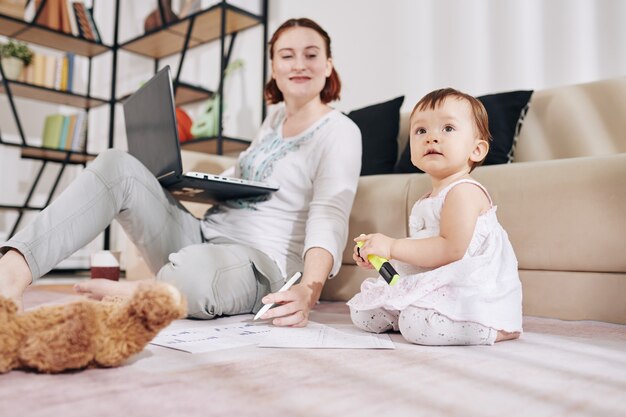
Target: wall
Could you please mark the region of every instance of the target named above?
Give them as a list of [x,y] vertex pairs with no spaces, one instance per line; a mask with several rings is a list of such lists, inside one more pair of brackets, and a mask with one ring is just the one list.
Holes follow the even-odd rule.
[[626,75],[626,2],[618,0],[398,0],[391,1],[375,0],[271,0],[271,31],[288,17],[310,17],[322,25],[332,37],[335,62],[344,82],[344,93],[338,107],[346,110],[405,94],[405,107],[411,107],[422,95],[435,88],[451,86],[476,95],[516,89],[537,89]]
[[[335,0],[270,0],[269,34],[286,19],[292,17],[310,17],[323,26],[332,37],[334,61],[343,81],[342,100],[334,104],[341,110],[347,111],[402,95],[406,96],[404,109],[409,109],[425,93],[435,88],[450,86],[478,95],[516,89],[540,89],[626,75],[626,2],[618,0]],[[261,120],[261,90],[262,32],[259,27],[240,34],[236,42],[232,57],[244,59],[246,67],[232,76],[226,84],[226,134],[251,138]],[[0,147],[0,201],[7,203],[20,202],[39,163],[21,160],[16,148]],[[198,83],[209,88],[216,88],[218,44],[211,44],[194,49],[186,59],[182,74],[185,81]],[[119,56],[118,96],[131,92],[153,72],[153,63],[148,60],[122,51]],[[123,8],[120,36],[121,41],[137,35],[143,30],[143,19],[154,7],[154,2],[121,1]],[[44,115],[56,111],[55,106],[47,106],[26,100],[18,100],[19,107],[30,116],[26,129],[30,136],[39,136]],[[103,108],[93,112],[89,136],[94,139],[90,151],[97,152],[105,148],[108,131],[108,110]],[[110,85],[110,53],[94,59],[94,92],[108,96]],[[112,10],[111,2],[99,1],[96,11],[96,19],[105,42],[111,44],[113,37]],[[0,96],[0,127],[3,137],[14,137],[15,130],[5,96]],[[126,148],[122,110],[119,105],[116,114],[116,147]],[[0,212],[0,240],[6,237],[13,213]],[[252,11],[259,11],[258,0],[239,0],[237,4]],[[80,169],[74,168],[60,186],[65,186]],[[193,117],[201,111],[201,105],[186,108]],[[175,56],[162,62],[178,69]],[[203,8],[213,2],[203,0]],[[175,11],[180,4],[174,1]],[[42,199],[41,192],[34,199]]]

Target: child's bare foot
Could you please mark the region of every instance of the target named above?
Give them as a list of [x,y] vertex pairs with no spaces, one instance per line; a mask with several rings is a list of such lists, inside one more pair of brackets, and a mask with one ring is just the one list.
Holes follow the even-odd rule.
[[11,249],[0,258],[0,295],[1,295],[14,301],[18,308],[18,311],[22,311],[23,307],[22,299],[24,291],[32,281],[32,275],[29,267],[21,253],[16,250]]
[[507,332],[500,330],[497,335],[496,342],[504,341],[507,340],[511,340],[519,338],[520,334],[519,332]]
[[127,297],[132,295],[141,281],[114,281],[107,279],[92,279],[75,284],[73,288],[75,292],[86,296],[91,299],[100,300],[105,297],[113,297],[117,296],[122,297]]

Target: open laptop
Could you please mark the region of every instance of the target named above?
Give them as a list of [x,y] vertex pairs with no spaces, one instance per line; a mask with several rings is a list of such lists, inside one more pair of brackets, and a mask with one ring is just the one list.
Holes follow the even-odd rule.
[[169,66],[166,66],[123,103],[129,153],[138,159],[155,175],[163,187],[179,200],[208,203],[233,199],[255,197],[273,192],[280,188],[265,183],[198,172],[183,173],[175,111],[173,91]]

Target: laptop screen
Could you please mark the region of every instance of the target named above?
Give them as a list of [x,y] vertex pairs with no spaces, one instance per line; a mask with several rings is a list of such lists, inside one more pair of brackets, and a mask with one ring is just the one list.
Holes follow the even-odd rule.
[[128,151],[141,162],[158,178],[172,172],[179,176],[182,172],[182,166],[175,113],[173,91],[169,66],[166,66],[125,101],[123,105],[127,137]]

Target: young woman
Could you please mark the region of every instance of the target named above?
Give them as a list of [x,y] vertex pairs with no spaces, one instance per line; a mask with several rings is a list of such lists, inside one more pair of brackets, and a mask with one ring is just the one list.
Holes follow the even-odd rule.
[[[189,317],[209,319],[219,316],[255,312],[265,303],[280,303],[263,316],[279,326],[306,326],[310,310],[318,299],[326,279],[338,271],[347,236],[348,220],[359,177],[361,157],[361,137],[358,127],[327,103],[339,98],[341,83],[332,63],[331,42],[327,33],[313,21],[304,18],[288,20],[277,29],[269,43],[272,72],[264,93],[270,104],[275,104],[249,149],[241,154],[232,174],[246,179],[263,180],[280,186],[280,190],[264,199],[229,201],[212,208],[201,221],[196,219],[169,195],[143,165],[127,153],[116,150],[104,151],[37,219],[0,247],[0,293],[19,301],[25,288],[65,258],[97,236],[113,219],[117,220],[140,250],[158,280],[173,284],[186,296]],[[124,295],[134,291],[137,282],[90,280],[76,285],[75,290],[95,298],[113,294]],[[288,291],[275,293],[295,271],[302,271],[302,280]]]

